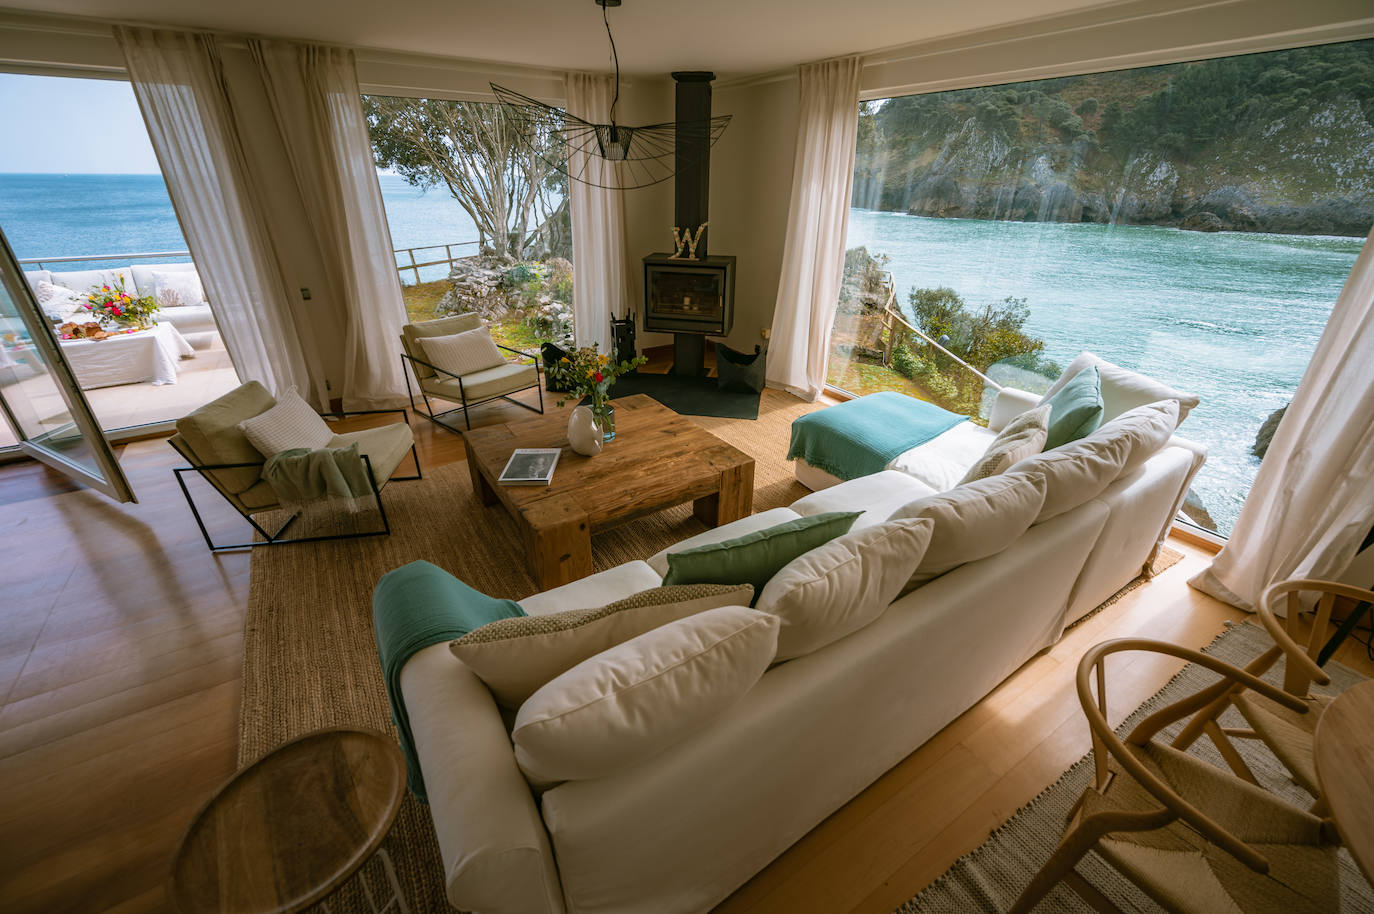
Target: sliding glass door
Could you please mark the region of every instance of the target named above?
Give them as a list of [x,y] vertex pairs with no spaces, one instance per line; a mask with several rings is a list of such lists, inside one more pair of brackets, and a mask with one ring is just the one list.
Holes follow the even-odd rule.
[[53,329],[38,305],[4,234],[0,231],[0,411],[23,452],[74,479],[123,503],[136,499],[63,354]]

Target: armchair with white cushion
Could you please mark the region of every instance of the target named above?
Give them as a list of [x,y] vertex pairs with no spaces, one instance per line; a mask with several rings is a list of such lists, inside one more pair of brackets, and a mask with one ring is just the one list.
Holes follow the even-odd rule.
[[[471,429],[469,409],[500,398],[540,414],[544,412],[537,356],[495,343],[478,314],[468,313],[404,325],[401,336],[402,360],[409,369],[406,373],[407,393],[418,414],[451,431],[460,431],[446,420],[461,409],[465,427]],[[538,391],[539,407],[513,399],[511,395],[533,388]],[[456,408],[436,414],[430,401],[431,397],[460,405]],[[424,404],[424,413],[416,409],[411,382],[413,375]],[[508,361],[502,351],[531,361]]]

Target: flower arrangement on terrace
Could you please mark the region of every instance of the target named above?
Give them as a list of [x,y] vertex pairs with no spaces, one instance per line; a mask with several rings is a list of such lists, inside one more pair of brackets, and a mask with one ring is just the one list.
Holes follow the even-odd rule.
[[159,309],[152,295],[139,296],[132,295],[125,289],[123,277],[119,276],[113,286],[105,285],[92,289],[87,295],[87,303],[81,306],[99,321],[134,327],[142,329],[152,326],[152,316]]
[[610,389],[619,377],[630,372],[647,361],[643,355],[616,363],[610,354],[599,353],[597,343],[589,347],[578,348],[562,358],[549,369],[554,378],[567,387],[566,395],[557,402],[561,408],[567,401],[590,397],[592,410],[599,418],[605,413]]

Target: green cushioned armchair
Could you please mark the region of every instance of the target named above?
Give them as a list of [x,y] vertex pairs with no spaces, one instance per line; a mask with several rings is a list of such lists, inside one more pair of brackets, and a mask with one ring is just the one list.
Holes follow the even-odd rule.
[[[483,324],[479,315],[468,313],[404,325],[400,339],[403,351],[401,357],[408,370],[406,374],[407,392],[417,413],[452,431],[459,431],[445,420],[461,409],[466,429],[470,429],[469,408],[498,399],[502,399],[540,414],[544,412],[539,375],[539,360],[537,356],[497,344],[499,348],[531,362],[511,362],[460,376],[434,365],[428,360],[420,342],[423,338],[451,335],[480,328]],[[537,408],[509,396],[531,388],[539,390],[539,404]],[[435,415],[430,401],[431,396],[460,406]],[[422,412],[415,406],[412,375],[418,387],[426,409]]]
[[[349,534],[284,538],[285,531],[300,516],[297,512],[272,533],[260,526],[254,515],[282,509],[270,484],[261,476],[266,460],[237,427],[240,422],[258,415],[275,405],[275,398],[259,383],[251,380],[176,421],[177,432],[168,442],[191,465],[173,470],[208,547],[213,551],[264,545],[389,534],[390,529],[380,492],[389,481],[420,479],[422,473],[405,409],[337,412],[322,414],[326,421],[350,416],[395,413],[404,421],[335,435],[326,447],[339,448],[357,443],[371,482],[372,492],[381,520],[381,528]],[[265,540],[228,544],[214,544],[184,477],[193,473],[203,477]],[[415,475],[394,476],[408,455],[413,459]]]

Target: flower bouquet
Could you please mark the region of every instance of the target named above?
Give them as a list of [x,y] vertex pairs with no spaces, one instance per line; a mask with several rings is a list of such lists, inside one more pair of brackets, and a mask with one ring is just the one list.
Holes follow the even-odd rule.
[[617,378],[633,370],[647,361],[645,357],[640,356],[617,363],[607,354],[600,353],[596,344],[574,350],[562,358],[548,370],[566,389],[567,394],[557,402],[561,408],[569,399],[590,398],[592,415],[607,441],[615,437],[613,408],[609,404],[609,391]]
[[124,286],[123,277],[119,276],[114,286],[106,285],[93,289],[87,295],[87,303],[82,307],[98,320],[143,329],[153,326],[152,316],[159,309],[152,295],[135,296],[128,293]]

